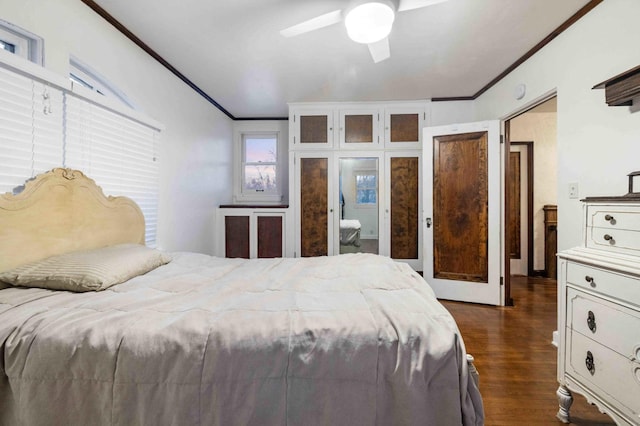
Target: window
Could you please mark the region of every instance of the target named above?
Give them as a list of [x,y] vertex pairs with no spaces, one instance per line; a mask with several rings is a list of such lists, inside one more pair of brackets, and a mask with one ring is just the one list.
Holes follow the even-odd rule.
[[278,186],[277,169],[277,147],[278,141],[277,134],[243,134],[243,193],[277,193]]
[[69,63],[70,68],[69,77],[72,82],[106,97],[117,99],[124,104],[133,109],[138,109],[134,104],[123,92],[119,90],[104,77],[90,67],[74,57],[71,57]]
[[281,120],[254,120],[234,122],[234,190],[233,199],[236,204],[280,204],[285,201],[283,195],[286,191],[287,183],[286,147],[282,145],[287,142],[288,121]]
[[0,49],[10,52],[40,65],[43,65],[43,39],[32,33],[3,20],[0,20]]
[[361,206],[375,206],[377,203],[377,173],[373,170],[369,170],[365,171],[355,171],[356,193],[356,205]]
[[4,50],[8,51],[11,53],[15,53],[16,46],[15,45],[5,41],[1,40],[0,41],[0,47]]

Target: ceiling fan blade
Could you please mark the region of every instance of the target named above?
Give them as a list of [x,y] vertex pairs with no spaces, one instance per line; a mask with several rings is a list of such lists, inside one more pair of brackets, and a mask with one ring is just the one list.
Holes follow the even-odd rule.
[[374,63],[378,63],[390,57],[390,51],[389,42],[387,36],[381,40],[373,43],[368,44],[368,47],[374,62]]
[[416,9],[425,7],[444,2],[449,0],[399,0],[398,10],[399,12],[403,11]]
[[292,37],[338,23],[342,20],[342,10],[337,10],[316,17],[280,31],[280,34],[285,37]]

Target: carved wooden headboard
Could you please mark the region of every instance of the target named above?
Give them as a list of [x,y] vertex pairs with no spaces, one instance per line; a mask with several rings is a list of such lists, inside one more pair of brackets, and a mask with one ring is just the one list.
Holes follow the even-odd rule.
[[134,243],[145,244],[145,228],[144,217],[138,205],[130,198],[105,196],[100,187],[78,170],[57,168],[40,175],[26,182],[24,190],[16,195],[10,193],[0,194],[0,272],[25,263],[76,250],[97,248],[122,243]]

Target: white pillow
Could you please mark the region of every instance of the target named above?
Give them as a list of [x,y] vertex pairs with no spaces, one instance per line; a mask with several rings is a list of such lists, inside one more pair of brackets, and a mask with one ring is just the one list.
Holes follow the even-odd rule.
[[160,266],[170,262],[171,258],[160,251],[136,244],[123,244],[96,249],[79,251],[54,256],[38,261],[29,263],[4,272],[0,273],[0,281],[16,286],[35,287],[57,290],[65,290],[77,292],[99,291],[146,273]]

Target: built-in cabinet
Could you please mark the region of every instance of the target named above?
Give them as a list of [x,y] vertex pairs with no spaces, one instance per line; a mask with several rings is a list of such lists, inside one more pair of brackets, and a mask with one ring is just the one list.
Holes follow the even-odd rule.
[[602,411],[608,414],[620,425],[640,425],[640,195],[635,197],[597,198],[587,199],[584,206],[583,224],[584,236],[582,246],[558,253],[558,331],[555,337],[558,347],[558,378],[560,386],[557,392],[560,405],[558,416],[563,422],[570,422],[569,411],[572,401],[572,391],[581,394]]
[[[422,206],[420,185],[421,179],[422,128],[427,124],[429,101],[410,102],[312,103],[290,104],[289,124],[290,196],[293,219],[294,256],[332,255],[353,252],[374,252],[407,262],[417,269],[421,269],[422,241],[420,218]],[[353,232],[346,229],[354,221],[361,227]]]
[[221,257],[236,258],[266,258],[285,257],[290,254],[287,250],[287,220],[288,210],[287,206],[272,207],[268,206],[254,206],[228,205],[217,208],[216,221],[216,228],[222,235],[217,240],[216,255]]

